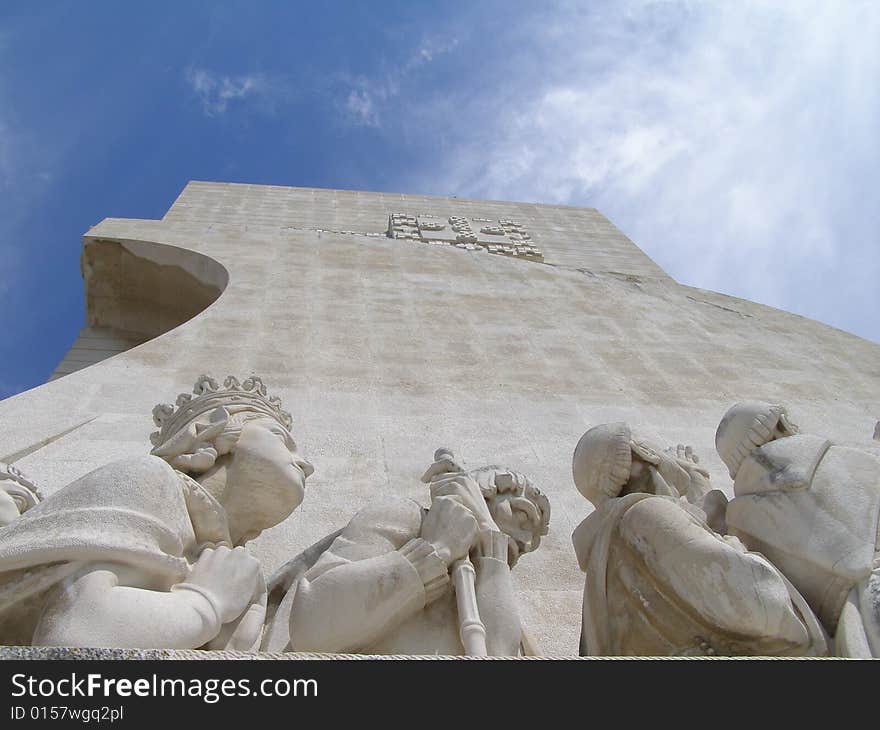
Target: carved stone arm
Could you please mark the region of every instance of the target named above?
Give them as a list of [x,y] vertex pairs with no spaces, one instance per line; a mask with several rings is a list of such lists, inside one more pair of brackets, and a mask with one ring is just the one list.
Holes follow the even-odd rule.
[[448,584],[447,566],[428,543],[420,538],[413,538],[397,550],[354,562],[340,562],[333,567],[316,575],[311,571],[298,582],[290,614],[290,643],[292,651],[351,652],[365,649],[422,608],[445,590]]
[[69,646],[188,649],[199,647],[214,637],[221,628],[221,621],[210,597],[196,590],[153,591],[121,585],[119,573],[109,566],[97,566],[64,580],[49,600],[34,635],[33,644],[45,646]]
[[643,571],[652,576],[657,583],[686,603],[720,635],[727,634],[738,641],[751,636],[755,647],[787,647],[788,653],[822,654],[826,652],[825,637],[806,603],[775,567],[759,554],[746,551],[739,542],[716,534],[699,522],[674,500],[653,496],[636,503],[625,512],[617,528],[617,534],[629,548],[626,554],[637,557]]
[[519,653],[522,637],[522,631],[511,571],[507,562],[508,554],[507,542],[509,537],[503,532],[483,533],[475,550],[475,555],[473,560],[476,572],[476,591],[479,614],[486,628],[486,647],[489,656],[513,656]]

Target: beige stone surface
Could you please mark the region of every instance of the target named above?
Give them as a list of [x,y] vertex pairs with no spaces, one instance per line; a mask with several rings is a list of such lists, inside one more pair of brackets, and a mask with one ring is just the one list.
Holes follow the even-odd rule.
[[[732,496],[730,477],[714,451],[714,428],[731,402],[756,398],[796,406],[802,429],[843,441],[869,440],[880,411],[880,346],[829,327],[754,303],[678,285],[596,211],[562,207],[355,192],[192,182],[161,221],[108,219],[86,232],[84,245],[116,245],[159,266],[175,268],[207,285],[215,274],[193,268],[202,255],[229,274],[220,298],[187,322],[141,345],[0,403],[0,459],[18,464],[48,494],[111,460],[148,454],[152,407],[168,394],[185,391],[201,372],[259,374],[294,416],[293,433],[315,467],[301,508],[251,544],[267,575],[313,542],[345,525],[357,510],[379,497],[410,497],[427,505],[430,496],[419,478],[436,445],[447,444],[467,466],[495,462],[528,475],[554,506],[550,530],[539,550],[522,558],[514,574],[525,628],[545,654],[576,654],[583,580],[571,544],[571,532],[591,509],[571,483],[571,454],[582,432],[599,422],[626,421],[660,443],[691,443],[714,484]],[[544,263],[385,236],[391,213],[512,219],[524,225],[544,255]],[[86,288],[114,283],[92,277]]]

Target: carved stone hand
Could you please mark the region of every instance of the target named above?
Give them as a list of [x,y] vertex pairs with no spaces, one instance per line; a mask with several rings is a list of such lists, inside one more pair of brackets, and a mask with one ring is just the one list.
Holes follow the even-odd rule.
[[221,546],[215,549],[204,549],[193,567],[188,580],[175,586],[173,590],[192,590],[203,595],[212,605],[222,625],[238,617],[248,605],[254,593],[261,575],[260,563],[243,547],[230,548]]
[[480,488],[477,482],[465,473],[454,473],[433,478],[430,486],[432,501],[442,497],[447,497],[459,503],[470,511],[476,519],[480,532],[493,531],[499,531]]
[[437,477],[447,474],[456,474],[464,472],[464,468],[459,464],[449,452],[443,449],[439,449],[434,461],[422,476],[421,481],[427,484]]
[[680,444],[665,449],[657,466],[658,471],[669,484],[673,485],[682,496],[687,496],[689,501],[699,504],[703,498],[712,488],[710,484],[708,472],[699,465],[699,460],[691,446]]
[[478,522],[470,510],[451,497],[441,496],[434,500],[432,505],[423,519],[420,536],[434,547],[435,551],[448,566],[457,560],[467,556],[479,533]]

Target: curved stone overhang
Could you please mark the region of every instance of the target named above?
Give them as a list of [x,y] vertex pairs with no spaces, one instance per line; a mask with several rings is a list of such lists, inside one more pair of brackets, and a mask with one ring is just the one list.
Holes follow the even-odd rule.
[[84,290],[86,324],[48,380],[54,380],[119,354],[161,335],[190,320],[215,302],[226,288],[229,278],[227,270],[214,259],[189,249],[155,242],[85,236],[80,263]]

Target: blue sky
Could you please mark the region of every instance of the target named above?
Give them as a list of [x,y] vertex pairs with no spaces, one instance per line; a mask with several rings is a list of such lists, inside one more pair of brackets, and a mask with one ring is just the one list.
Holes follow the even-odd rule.
[[880,3],[851,1],[627,2],[232,2],[3,2],[0,14],[0,399],[44,382],[83,325],[79,236],[104,217],[160,218],[189,179],[390,191],[596,206],[681,283],[717,290],[793,311],[880,342],[880,133]]

